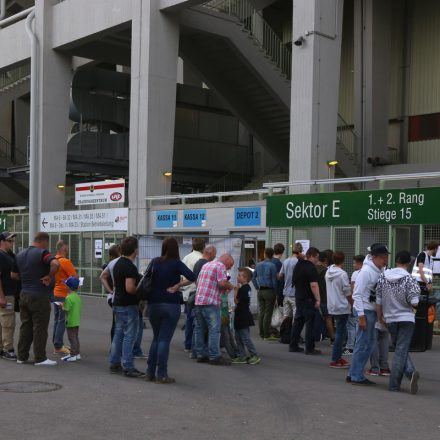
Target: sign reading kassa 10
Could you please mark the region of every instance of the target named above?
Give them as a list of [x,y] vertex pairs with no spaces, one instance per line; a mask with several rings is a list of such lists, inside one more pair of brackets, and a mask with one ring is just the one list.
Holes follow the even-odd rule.
[[267,206],[266,223],[268,227],[295,226],[368,225],[405,224],[440,224],[440,188],[413,188],[411,189],[360,191],[273,196],[267,199]]

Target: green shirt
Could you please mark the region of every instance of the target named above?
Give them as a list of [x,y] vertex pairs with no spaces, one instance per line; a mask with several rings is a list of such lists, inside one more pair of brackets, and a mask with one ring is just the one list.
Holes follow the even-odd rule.
[[64,310],[66,313],[66,327],[80,327],[81,303],[81,299],[79,295],[75,292],[71,292],[66,298],[64,304]]
[[228,294],[225,294],[225,293],[221,295],[221,314],[222,318],[229,318],[229,311]]

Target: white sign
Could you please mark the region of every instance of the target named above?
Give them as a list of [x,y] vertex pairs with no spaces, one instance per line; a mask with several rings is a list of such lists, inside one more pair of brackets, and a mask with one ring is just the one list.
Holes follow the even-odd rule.
[[95,242],[95,259],[102,259],[102,239],[96,239]]
[[75,185],[75,205],[78,206],[94,204],[121,203],[125,202],[125,180],[121,179],[122,180],[117,180],[98,182],[83,183]]
[[128,231],[128,208],[116,208],[114,209],[101,209],[93,210],[71,211],[48,212],[40,214],[40,230],[46,232],[74,232],[97,231]]
[[303,254],[307,254],[306,253],[310,246],[310,240],[309,240],[299,239],[301,240],[296,240],[295,243],[300,243],[302,245],[303,249]]
[[181,244],[186,245],[192,245],[192,237],[183,237],[183,243]]

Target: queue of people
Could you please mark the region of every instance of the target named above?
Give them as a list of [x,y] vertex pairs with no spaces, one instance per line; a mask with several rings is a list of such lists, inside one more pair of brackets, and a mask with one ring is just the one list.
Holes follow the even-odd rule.
[[[162,384],[172,384],[176,380],[168,374],[170,345],[181,314],[181,305],[185,304],[186,317],[184,349],[196,362],[214,365],[257,364],[261,361],[249,332],[255,321],[250,311],[251,281],[258,290],[259,318],[258,326],[260,338],[271,343],[280,339],[272,327],[272,314],[283,303],[283,325],[289,329],[289,352],[320,355],[321,351],[316,348],[317,331],[333,345],[329,364],[331,368],[349,369],[346,382],[354,385],[369,386],[375,384],[365,376],[389,376],[389,391],[399,391],[404,376],[410,380],[410,393],[417,393],[419,375],[408,353],[414,329],[414,310],[417,306],[421,292],[432,288],[432,258],[439,245],[435,242],[429,243],[426,251],[417,257],[413,274],[408,271],[412,256],[406,251],[397,252],[394,269],[389,269],[389,251],[385,245],[378,243],[372,245],[367,256],[358,255],[353,258],[354,271],[350,280],[344,268],[345,256],[343,252],[322,251],[310,246],[304,254],[300,243],[296,244],[291,255],[281,262],[285,246],[278,244],[265,250],[265,259],[257,264],[254,271],[244,267],[238,269],[237,283],[232,285],[228,272],[234,265],[234,259],[227,253],[216,258],[216,248],[199,238],[193,240],[193,251],[181,260],[177,239],[170,237],[163,240],[161,254],[151,261],[143,279],[135,264],[138,254],[138,240],[134,237],[126,237],[121,244],[112,246],[109,252],[112,260],[103,269],[100,280],[107,291],[113,317],[109,355],[109,372]],[[68,245],[62,240],[57,243],[55,257],[48,251],[49,235],[39,232],[31,245],[16,256],[12,252],[15,236],[5,231],[0,236],[0,353],[2,357],[20,364],[28,361],[31,344],[34,352],[34,366],[52,366],[58,363],[47,357],[46,350],[51,303],[54,307],[53,354],[62,354],[62,361],[73,362],[81,360],[79,337],[81,299],[76,293],[80,283],[73,264],[68,258]],[[154,333],[147,357],[142,350],[144,305],[139,290],[144,288],[146,276],[149,285],[147,314]],[[19,305],[21,322],[16,355],[14,349],[15,309]],[[136,370],[135,358],[148,358],[146,372]],[[390,342],[396,348],[390,369],[388,359]],[[233,293],[235,307],[230,307],[228,292]],[[65,328],[71,347],[64,345]],[[220,346],[226,348],[229,358],[222,356]],[[350,364],[343,356],[352,356]]]

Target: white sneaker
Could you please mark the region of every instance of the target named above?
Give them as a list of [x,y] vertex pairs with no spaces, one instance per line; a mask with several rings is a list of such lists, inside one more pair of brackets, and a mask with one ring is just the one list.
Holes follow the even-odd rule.
[[76,355],[77,360],[81,360],[81,355],[79,354]]
[[18,360],[16,361],[18,365],[19,364],[23,364],[26,362],[24,361],[16,359]]
[[37,363],[34,363],[35,366],[53,366],[57,365],[57,362],[49,359],[46,359],[45,361]]
[[66,359],[64,360],[67,362],[77,362],[75,361],[80,360],[79,358],[78,360],[78,355],[74,355],[76,356],[70,356]]
[[67,355],[62,357],[61,360],[64,361],[68,361],[66,360],[72,356],[69,354]]

